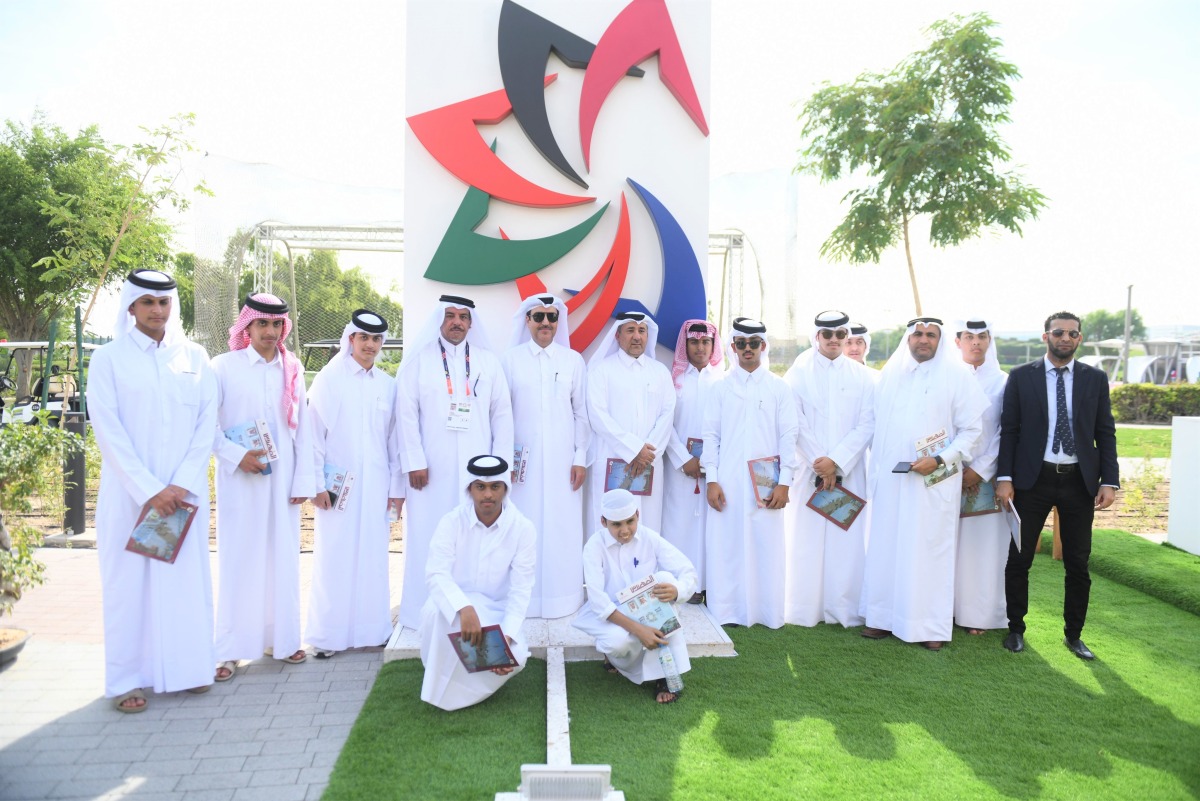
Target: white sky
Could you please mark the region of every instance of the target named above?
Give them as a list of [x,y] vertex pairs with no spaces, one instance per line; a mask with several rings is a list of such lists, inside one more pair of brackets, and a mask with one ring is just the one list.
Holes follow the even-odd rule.
[[[1200,181],[1200,4],[1193,2],[897,2],[811,3],[794,0],[713,0],[712,95],[708,100],[713,180],[732,173],[787,172],[798,148],[797,107],[821,81],[846,82],[865,70],[884,71],[925,42],[920,31],[937,18],[984,9],[1000,22],[1005,56],[1023,72],[1005,137],[1029,180],[1051,198],[1041,220],[1027,224],[1025,238],[995,233],[946,252],[931,248],[920,231],[914,252],[926,313],[990,316],[1000,330],[1033,331],[1050,310],[1122,309],[1126,284],[1134,284],[1134,303],[1150,326],[1200,325],[1200,273],[1190,234],[1200,217],[1196,188]],[[138,125],[157,125],[179,110],[198,114],[197,143],[222,165],[268,164],[270,173],[312,178],[339,187],[378,187],[362,197],[394,197],[403,186],[404,6],[395,2],[135,2],[131,0],[0,0],[0,117],[29,122],[36,107],[69,131],[94,122],[110,142],[135,142]],[[843,307],[875,328],[911,317],[911,300],[901,248],[887,254],[879,267],[823,264],[816,250],[844,212],[837,202],[851,185],[824,187],[804,176],[799,181],[799,318],[831,306]],[[781,252],[782,230],[760,220],[713,220],[747,229],[763,253]],[[213,201],[253,217],[255,208],[276,208],[287,199],[230,196]],[[342,264],[364,263],[386,280],[399,263],[346,252]],[[399,207],[383,202],[372,220],[399,220]],[[363,212],[330,208],[329,220]]]

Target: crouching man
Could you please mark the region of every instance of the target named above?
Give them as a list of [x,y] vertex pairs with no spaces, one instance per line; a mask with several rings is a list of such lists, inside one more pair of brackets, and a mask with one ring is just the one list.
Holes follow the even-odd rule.
[[[587,600],[572,625],[596,639],[596,649],[605,656],[604,670],[622,675],[636,684],[655,679],[655,699],[659,704],[677,701],[680,692],[670,690],[663,661],[672,662],[679,675],[691,668],[683,631],[665,632],[626,615],[617,603],[620,592],[652,576],[656,580],[651,594],[658,600],[672,605],[680,598],[689,599],[697,586],[697,575],[694,567],[684,554],[655,531],[639,525],[639,500],[626,489],[614,489],[605,493],[600,501],[602,530],[595,531],[584,547],[584,572]],[[660,646],[665,646],[670,650],[660,658]]]
[[[468,461],[465,482],[467,498],[441,519],[432,537],[426,571],[429,596],[422,610],[420,626],[420,653],[425,669],[421,699],[447,711],[469,706],[487,699],[524,666],[530,651],[520,635],[534,584],[536,532],[531,522],[507,500],[510,467],[503,458],[483,454]],[[464,665],[464,658],[476,665],[504,661],[508,651],[515,663],[471,672]],[[505,642],[499,642],[484,629],[499,625]],[[461,632],[457,647],[448,635]]]

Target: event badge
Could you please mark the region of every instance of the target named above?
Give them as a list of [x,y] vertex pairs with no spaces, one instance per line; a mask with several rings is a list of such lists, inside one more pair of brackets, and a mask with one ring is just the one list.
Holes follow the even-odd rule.
[[471,412],[471,400],[466,400],[452,401],[449,404],[449,411],[447,419],[447,429],[451,431],[469,431]]

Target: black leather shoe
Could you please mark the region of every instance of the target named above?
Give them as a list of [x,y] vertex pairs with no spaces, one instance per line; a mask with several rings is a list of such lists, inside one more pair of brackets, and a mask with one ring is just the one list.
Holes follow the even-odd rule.
[[1016,653],[1023,651],[1025,646],[1023,634],[1016,632],[1010,632],[1003,641],[1003,646],[1011,652]]
[[1071,640],[1064,637],[1064,643],[1070,651],[1080,658],[1089,661],[1094,660],[1095,656],[1087,647],[1081,639]]

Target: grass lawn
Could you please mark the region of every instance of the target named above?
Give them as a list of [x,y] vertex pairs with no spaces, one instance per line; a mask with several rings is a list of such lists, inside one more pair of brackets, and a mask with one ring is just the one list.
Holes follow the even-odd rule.
[[1172,432],[1170,428],[1159,429],[1155,428],[1137,428],[1117,427],[1116,434],[1118,455],[1122,457],[1153,458],[1169,458],[1171,453]]
[[520,780],[520,764],[546,762],[545,662],[531,659],[524,670],[484,703],[448,714],[419,700],[423,671],[420,659],[392,661],[383,666],[335,766],[323,800],[432,799],[443,801],[462,799],[492,799],[498,790],[514,791]]
[[[1017,656],[1003,651],[999,631],[975,638],[960,632],[939,655],[892,639],[876,643],[839,628],[730,629],[739,657],[695,659],[681,702],[663,708],[652,703],[650,690],[604,674],[596,662],[567,665],[573,761],[612,764],[615,784],[632,801],[682,800],[919,798],[925,799],[1136,799],[1142,801],[1200,798],[1200,617],[1093,573],[1092,603],[1084,638],[1100,658],[1091,664],[1078,660],[1061,645],[1062,565],[1040,555],[1033,568],[1027,651]],[[421,665],[411,660],[384,665],[335,768],[324,799],[487,799],[518,784],[520,763],[545,761],[545,664],[536,660],[484,705],[446,714],[420,702]]]
[[937,655],[893,639],[874,643],[841,628],[729,629],[740,657],[695,659],[682,701],[660,709],[651,702],[649,690],[606,675],[593,663],[568,664],[573,761],[613,764],[614,784],[632,799],[857,799],[862,798],[1183,799],[1200,797],[1200,618],[1125,586],[1095,577],[1086,641],[1100,656],[1095,663],[1082,663],[1061,645],[1062,566],[1040,556],[1033,571],[1026,651],[1018,656],[1003,651],[999,631],[976,638],[956,631],[954,642]]

